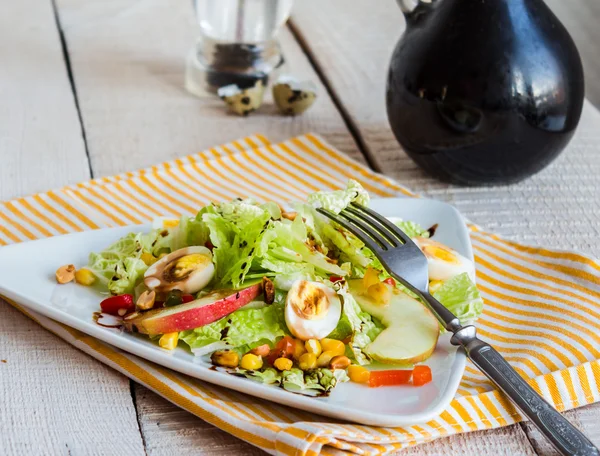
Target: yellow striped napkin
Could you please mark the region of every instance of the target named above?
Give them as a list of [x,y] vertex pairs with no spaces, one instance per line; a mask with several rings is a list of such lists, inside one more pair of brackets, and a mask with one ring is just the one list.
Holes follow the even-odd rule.
[[[262,136],[252,137],[141,171],[96,180],[0,204],[0,245],[81,230],[145,222],[158,215],[192,213],[211,200],[226,200],[240,196],[282,202],[302,198],[316,190],[342,188],[349,177],[358,180],[374,196],[415,195],[390,179],[373,172],[334,149],[318,136],[309,134],[273,146]],[[470,225],[471,237],[476,257],[478,284],[486,303],[484,314],[478,322],[479,333],[495,345],[519,372],[530,380],[533,387],[561,411],[598,401],[600,396],[600,263],[582,254],[522,246]],[[468,365],[455,399],[441,415],[428,423],[402,428],[383,428],[339,423],[305,412],[281,406],[205,383],[153,364],[12,303],[46,328],[87,353],[212,424],[273,454],[311,455],[350,452],[361,454],[379,454],[447,435],[508,425],[520,421],[521,416],[472,365]]]

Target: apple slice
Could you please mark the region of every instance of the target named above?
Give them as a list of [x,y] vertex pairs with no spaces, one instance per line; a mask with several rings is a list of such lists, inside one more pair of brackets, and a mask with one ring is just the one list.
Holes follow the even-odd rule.
[[134,328],[141,333],[152,335],[183,331],[200,327],[221,319],[255,299],[262,291],[262,285],[259,283],[237,291],[228,289],[224,290],[216,290],[205,296],[190,302],[167,308],[157,309],[142,313],[137,312],[125,318],[124,325],[128,331],[133,331]]
[[402,292],[387,285],[392,291],[392,296],[388,304],[378,303],[365,293],[362,284],[362,280],[353,280],[348,282],[350,291],[362,309],[381,321],[386,328],[369,344],[364,349],[365,353],[378,362],[389,364],[412,364],[424,361],[432,354],[436,346],[440,330],[438,322],[430,310],[417,300]]

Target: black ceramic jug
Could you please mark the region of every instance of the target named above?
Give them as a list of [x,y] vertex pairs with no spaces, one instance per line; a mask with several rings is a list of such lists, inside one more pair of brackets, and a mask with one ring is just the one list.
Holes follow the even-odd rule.
[[463,185],[500,184],[516,182],[533,174],[548,165],[569,142],[579,121],[584,99],[583,69],[579,54],[568,32],[542,0],[431,0],[397,0],[406,16],[407,27],[392,56],[388,77],[386,99],[389,122],[396,137],[410,157],[431,174],[443,180]]

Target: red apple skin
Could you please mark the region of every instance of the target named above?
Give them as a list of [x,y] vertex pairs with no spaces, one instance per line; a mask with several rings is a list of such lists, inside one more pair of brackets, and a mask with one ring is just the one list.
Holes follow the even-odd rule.
[[125,319],[124,325],[127,330],[132,331],[134,327],[141,333],[150,335],[184,331],[204,326],[220,319],[226,316],[255,299],[263,291],[260,283],[238,291],[228,290],[216,291],[219,297],[215,300],[213,296],[209,295],[187,303],[168,308],[155,309],[141,314],[137,313]]

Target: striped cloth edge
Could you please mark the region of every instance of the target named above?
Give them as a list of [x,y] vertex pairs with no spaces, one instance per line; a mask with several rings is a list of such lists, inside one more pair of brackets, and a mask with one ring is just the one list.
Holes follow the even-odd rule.
[[[252,196],[258,201],[273,200],[281,203],[305,197],[311,191],[342,188],[349,177],[360,181],[373,196],[416,195],[387,177],[377,174],[333,148],[317,135],[309,134],[274,145],[259,135],[138,171],[86,182],[0,204],[0,245],[89,229],[146,222],[159,215],[175,216],[196,211],[197,207],[210,201]],[[524,246],[504,239],[471,224],[469,228],[476,258],[478,283],[486,304],[484,314],[478,322],[479,333],[493,344],[530,383],[535,389],[561,411],[598,401],[600,397],[600,341],[597,335],[600,328],[600,263],[584,254]],[[424,424],[401,428],[385,428],[337,423],[316,415],[266,402],[199,381],[138,358],[24,308],[16,303],[11,303],[25,314],[73,345],[212,424],[273,454],[333,454],[349,452],[361,454],[382,454],[447,435],[508,425],[523,419],[472,364],[468,364],[454,402],[439,417]]]

